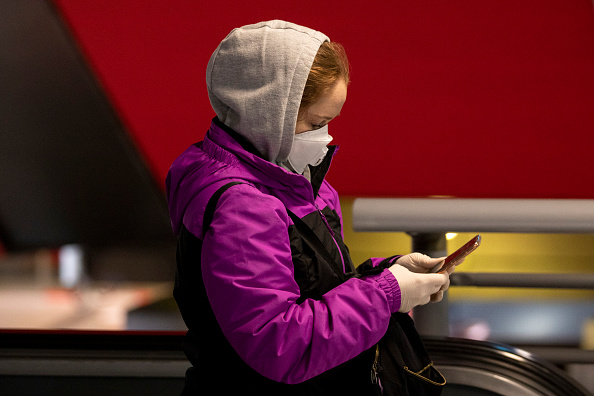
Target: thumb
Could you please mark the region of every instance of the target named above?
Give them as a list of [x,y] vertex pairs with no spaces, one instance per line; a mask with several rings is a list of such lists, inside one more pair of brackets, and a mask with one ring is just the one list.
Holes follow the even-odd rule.
[[427,257],[426,262],[422,264],[424,268],[426,268],[428,272],[433,273],[437,272],[442,265],[446,257],[431,258]]

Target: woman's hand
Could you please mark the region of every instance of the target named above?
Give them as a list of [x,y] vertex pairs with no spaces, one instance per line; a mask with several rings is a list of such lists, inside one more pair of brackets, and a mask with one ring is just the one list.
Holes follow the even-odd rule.
[[401,306],[398,312],[407,312],[416,306],[423,305],[429,302],[438,302],[442,300],[444,293],[450,286],[449,275],[454,272],[455,267],[450,268],[445,274],[431,274],[427,272],[443,261],[446,257],[435,258],[419,253],[411,253],[401,257],[389,268],[398,281],[401,291]]
[[426,273],[445,259],[445,257],[436,258],[432,258],[426,255],[419,253],[413,253],[402,256],[396,260],[396,264],[398,264],[408,269],[409,271],[417,273]]
[[400,288],[401,298],[401,305],[398,312],[407,312],[416,306],[427,304],[431,301],[436,302],[440,301],[443,297],[443,293],[449,286],[449,277],[448,273],[440,274],[418,273],[409,271],[407,268],[399,264],[394,264],[389,269],[395,277]]

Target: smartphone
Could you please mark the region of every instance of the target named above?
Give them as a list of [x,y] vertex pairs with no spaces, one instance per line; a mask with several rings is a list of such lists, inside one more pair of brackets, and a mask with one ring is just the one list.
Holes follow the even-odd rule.
[[477,235],[457,250],[451,254],[446,257],[443,261],[438,264],[429,271],[431,273],[443,273],[453,266],[457,265],[461,261],[472,252],[480,246],[481,240],[481,235]]

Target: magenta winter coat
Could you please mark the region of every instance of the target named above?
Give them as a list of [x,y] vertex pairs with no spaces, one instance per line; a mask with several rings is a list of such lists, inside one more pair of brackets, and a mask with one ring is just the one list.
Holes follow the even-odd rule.
[[[167,191],[173,230],[178,236],[185,233],[193,242],[180,245],[178,260],[186,256],[184,267],[201,266],[201,270],[187,269],[178,276],[177,289],[187,289],[185,294],[178,291],[176,297],[189,329],[187,349],[190,360],[213,359],[206,350],[216,351],[203,330],[207,328],[212,332],[222,331],[225,339],[245,364],[262,376],[277,382],[288,384],[302,383],[355,358],[375,345],[386,331],[391,313],[399,311],[400,291],[396,280],[388,269],[372,276],[339,280],[313,249],[303,243],[287,213],[291,210],[313,229],[346,272],[352,272],[354,268],[342,239],[342,218],[337,192],[323,179],[334,150],[312,175],[312,182],[258,157],[246,142],[215,119],[204,141],[190,147],[173,164],[167,178]],[[226,191],[220,198],[210,227],[203,240],[202,220],[207,202],[217,189],[230,181],[243,182]],[[193,365],[203,367],[205,362],[193,361]],[[206,296],[197,293],[198,289],[205,290]],[[382,259],[373,259],[374,264]]]

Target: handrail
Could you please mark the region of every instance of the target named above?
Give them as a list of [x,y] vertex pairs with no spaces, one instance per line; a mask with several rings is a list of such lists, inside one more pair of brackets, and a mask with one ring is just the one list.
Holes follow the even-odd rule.
[[0,376],[91,377],[117,377],[134,378],[141,377],[182,379],[189,364],[182,348],[183,336],[181,332],[106,331],[82,331],[60,330],[45,331],[31,330],[26,331],[12,330],[1,330],[0,335]]
[[578,274],[558,273],[483,273],[461,272],[454,272],[450,277],[451,286],[469,286],[492,287],[544,288],[561,289],[579,289],[594,290],[594,274],[588,274],[582,273]]
[[594,199],[469,199],[447,198],[356,198],[353,204],[353,228],[357,231],[390,231],[426,233],[431,232],[514,232],[537,233],[594,233]]

